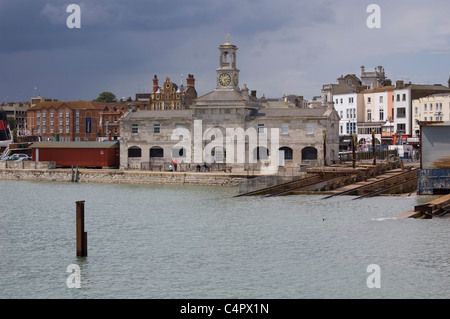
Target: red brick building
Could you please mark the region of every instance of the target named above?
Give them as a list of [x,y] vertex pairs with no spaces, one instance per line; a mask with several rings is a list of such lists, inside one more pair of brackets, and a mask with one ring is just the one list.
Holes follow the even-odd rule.
[[109,103],[91,102],[99,107],[103,105],[100,115],[100,135],[107,138],[111,140],[117,140],[120,135],[120,125],[118,120],[124,115],[128,108],[127,104],[121,103]]
[[140,93],[136,94],[136,102],[140,102],[140,104],[136,105],[136,109],[145,110],[177,110],[189,108],[189,106],[192,102],[193,99],[197,98],[197,93],[195,89],[195,80],[193,75],[189,74],[186,80],[186,88],[183,85],[179,86],[171,81],[168,76],[160,87],[158,77],[154,74],[153,83],[153,89],[151,93]]
[[[107,132],[104,127],[112,128],[109,126],[104,126],[104,121],[114,121],[115,116],[120,117],[126,110],[128,105],[119,103],[104,103],[85,101],[49,101],[40,103],[28,109],[27,118],[27,125],[28,135],[35,135],[41,137],[41,141],[95,141],[101,137],[107,137]],[[103,111],[107,114],[104,120],[102,116]],[[117,127],[118,134],[120,134],[119,128]]]

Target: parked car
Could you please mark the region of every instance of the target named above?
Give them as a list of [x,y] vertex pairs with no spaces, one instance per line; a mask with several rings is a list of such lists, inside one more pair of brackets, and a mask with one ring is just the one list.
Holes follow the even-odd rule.
[[13,161],[12,156],[7,156],[1,159],[3,161]]
[[14,154],[11,156],[11,160],[14,161],[27,161],[29,160],[29,156],[25,154],[20,154],[21,153],[17,154]]

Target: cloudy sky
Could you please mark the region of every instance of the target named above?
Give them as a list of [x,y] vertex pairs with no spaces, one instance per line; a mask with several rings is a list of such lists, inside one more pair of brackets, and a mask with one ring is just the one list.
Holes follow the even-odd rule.
[[[337,77],[350,73],[360,74],[361,64],[369,71],[382,64],[389,79],[425,84],[441,83],[446,85],[450,75],[450,0],[373,0],[369,1],[353,0],[170,0],[28,0],[0,0],[0,101],[25,101],[36,95],[66,100],[93,100],[102,91],[112,91],[119,99],[151,90],[153,74],[163,81],[167,75],[177,84],[190,73],[194,75],[199,96],[215,89],[215,76],[219,61],[218,46],[226,41],[226,35],[230,33],[230,42],[238,46],[237,65],[240,70],[240,87],[245,83],[250,90],[257,90],[257,96],[280,97],[284,94],[297,94],[309,99],[319,94],[323,84],[336,82]],[[78,4],[81,9],[81,28],[68,28],[66,22],[71,13],[65,12],[69,4]],[[369,28],[366,21],[373,13],[366,10],[372,2],[380,7],[380,28]]]

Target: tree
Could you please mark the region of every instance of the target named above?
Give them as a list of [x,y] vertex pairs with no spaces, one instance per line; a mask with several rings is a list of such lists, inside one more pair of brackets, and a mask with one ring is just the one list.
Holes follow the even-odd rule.
[[116,96],[113,93],[109,92],[103,92],[99,94],[99,97],[94,101],[99,102],[104,102],[108,103],[112,102],[116,102],[117,100]]

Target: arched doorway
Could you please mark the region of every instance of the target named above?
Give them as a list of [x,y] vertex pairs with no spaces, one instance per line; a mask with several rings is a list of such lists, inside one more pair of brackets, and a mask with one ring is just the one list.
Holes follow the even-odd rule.
[[164,157],[164,151],[161,147],[155,146],[150,149],[150,158],[160,158]]
[[140,148],[136,146],[131,146],[133,147],[128,148],[128,157],[131,158],[140,158],[142,156],[142,152],[141,148]]
[[302,149],[302,160],[317,160],[318,153],[316,148],[312,147],[306,147]]

